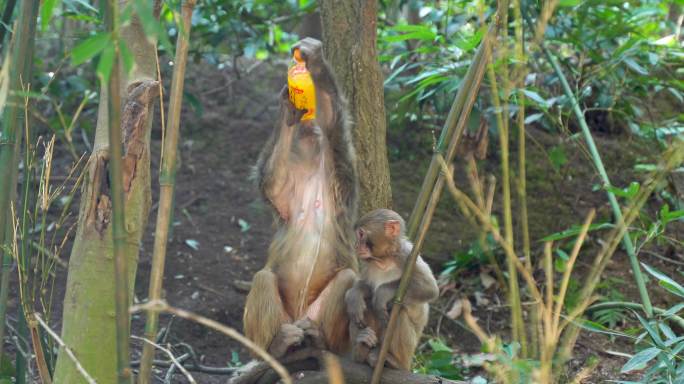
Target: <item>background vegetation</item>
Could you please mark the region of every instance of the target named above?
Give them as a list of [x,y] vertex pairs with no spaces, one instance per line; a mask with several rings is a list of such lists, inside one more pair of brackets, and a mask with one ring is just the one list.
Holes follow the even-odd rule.
[[[679,0],[605,1],[441,1],[381,0],[377,12],[377,54],[383,78],[391,195],[386,187],[382,198],[408,219],[457,93],[461,90],[497,15],[501,23],[479,91],[465,125],[452,172],[445,171],[445,187],[422,251],[439,277],[443,293],[431,312],[432,320],[415,362],[415,371],[477,382],[600,382],[605,379],[649,383],[676,383],[684,380],[684,336],[682,267],[684,263],[684,184],[681,136],[684,131],[683,3]],[[188,27],[182,27],[182,1],[128,1],[115,21],[106,18],[105,3],[81,0],[3,1],[0,85],[3,125],[0,137],[0,197],[3,264],[0,289],[0,312],[4,351],[0,364],[0,382],[76,382],[84,377],[67,358],[73,376],[59,378],[57,356],[65,360],[66,350],[46,329],[65,327],[60,334],[91,374],[98,371],[69,340],[65,295],[70,298],[66,278],[83,236],[76,237],[79,202],[82,216],[94,172],[93,159],[106,136],[106,86],[120,59],[124,85],[140,79],[160,79],[163,91],[149,116],[151,176],[139,192],[141,207],[131,211],[146,212],[145,193],[152,193],[151,211],[158,209],[159,166],[179,147],[178,180],[172,190],[168,247],[167,300],[239,328],[245,288],[254,269],[262,264],[269,235],[268,209],[258,202],[246,176],[273,121],[276,94],[282,85],[291,45],[307,32],[315,34],[319,3],[309,0],[266,1],[203,0],[194,5]],[[158,340],[203,382],[217,382],[248,358],[245,349],[229,342],[210,343],[211,334],[164,314]],[[147,213],[141,213],[139,234],[127,243],[140,258],[130,257],[131,284],[134,304],[147,299],[154,229],[145,226]],[[187,86],[179,90],[184,102],[179,143],[167,143],[171,75],[181,59],[176,39],[188,38]],[[184,382],[185,376],[164,355],[158,354],[152,381]],[[624,233],[633,245],[636,267],[619,243]],[[130,333],[143,336],[143,318],[133,315]],[[142,343],[133,339],[131,359],[137,371]],[[86,274],[115,283],[113,272],[84,270]],[[614,196],[624,217],[624,226],[609,205],[607,195]],[[176,166],[165,164],[164,175],[175,178]],[[136,43],[156,49],[136,50]],[[599,176],[604,167],[610,180]]]

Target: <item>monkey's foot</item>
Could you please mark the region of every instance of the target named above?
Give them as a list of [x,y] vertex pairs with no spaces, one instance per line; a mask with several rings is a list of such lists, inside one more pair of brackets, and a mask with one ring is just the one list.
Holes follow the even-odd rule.
[[303,332],[306,340],[310,341],[311,346],[317,349],[326,349],[326,345],[319,326],[313,321],[307,317],[298,321],[293,324],[300,328]]
[[291,347],[301,344],[305,336],[304,330],[294,324],[288,324],[286,323],[281,325],[269,347],[269,353],[276,358],[281,358],[286,354]]
[[377,348],[373,348],[369,353],[367,357],[367,361],[368,363],[371,367],[375,367],[379,359],[379,352]]

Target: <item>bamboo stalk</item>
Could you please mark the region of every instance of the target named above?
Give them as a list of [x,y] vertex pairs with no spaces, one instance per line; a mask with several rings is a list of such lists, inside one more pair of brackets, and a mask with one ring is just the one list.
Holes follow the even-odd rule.
[[[17,316],[17,329],[19,336],[19,340],[29,340],[29,329],[27,325],[26,315],[32,311],[33,301],[33,295],[28,295],[31,256],[29,252],[30,237],[28,233],[29,229],[29,216],[30,210],[29,206],[33,180],[34,157],[31,148],[31,136],[28,122],[29,102],[29,98],[25,96],[23,105],[25,145],[24,162],[24,175],[22,183],[23,191],[23,195],[21,207],[22,211],[21,226],[21,245],[19,254],[16,255],[17,259],[17,267],[19,270],[19,310]],[[27,360],[19,353],[16,358],[16,380],[17,384],[24,384],[26,380]],[[25,87],[22,82],[22,90],[27,92],[30,91],[30,83]],[[21,347],[28,350],[29,346],[27,343]],[[45,222],[40,232],[44,233],[45,229]],[[21,292],[28,292],[23,296]]]
[[[591,155],[592,159],[601,179],[616,221],[621,222],[623,219],[620,206],[614,194],[607,188],[611,186],[610,181],[597,148],[583,114],[579,107],[579,104],[570,87],[555,56],[548,49],[543,41],[541,47],[559,78],[565,94],[571,101],[572,110],[578,121]],[[622,243],[629,258],[630,265],[635,279],[641,300],[644,306],[644,310],[648,317],[652,317],[653,313],[652,306],[648,292],[642,272],[640,268],[635,248],[627,230],[622,239]]]
[[[499,25],[499,17],[495,16],[474,57],[471,65],[462,82],[443,127],[434,154],[442,154],[449,163],[454,156],[456,147],[464,130],[482,79],[485,67],[491,52],[491,45]],[[433,157],[407,225],[407,236],[411,239],[415,238],[416,233],[430,196],[440,174],[439,165],[434,155]]]
[[[182,7],[182,27],[177,39],[176,56],[174,62],[174,71],[172,80],[167,127],[168,131],[165,136],[163,144],[164,155],[162,156],[160,176],[159,175],[160,193],[150,280],[148,298],[151,301],[160,299],[163,278],[167,244],[173,209],[173,199],[177,166],[176,162],[185,71],[186,66],[192,15],[196,0],[185,0]],[[149,383],[152,363],[154,356],[154,344],[144,343],[138,382],[142,384]],[[154,341],[156,336],[158,324],[158,312],[148,310],[145,331],[145,337],[150,341]]]
[[[12,261],[12,257],[6,251],[12,232],[8,212],[10,212],[10,202],[15,198],[18,173],[19,151],[22,135],[17,132],[22,125],[22,113],[23,101],[20,95],[22,81],[29,82],[31,78],[31,72],[33,64],[33,48],[39,0],[27,0],[21,2],[13,40],[14,45],[11,54],[5,60],[11,60],[10,65],[9,88],[8,103],[4,106],[2,130],[0,134],[0,256],[2,256],[2,268],[0,288],[0,340],[4,340],[6,307],[9,290],[9,278]],[[0,343],[0,357],[2,353],[2,343]]]
[[126,248],[126,242],[127,238],[125,225],[124,204],[122,150],[121,104],[119,49],[119,6],[117,0],[111,0],[106,2],[105,22],[114,46],[114,55],[112,68],[106,88],[108,93],[108,118],[109,148],[110,154],[109,167],[112,207],[112,231],[115,277],[116,330],[118,383],[127,384],[131,382],[132,375],[129,365],[129,325],[128,270]]
[[[501,154],[501,164],[503,199],[504,229],[504,237],[509,245],[513,248],[513,239],[512,214],[510,188],[509,155],[508,131],[506,122],[508,116],[503,114],[497,81],[492,62],[490,61],[488,68],[488,79],[490,83],[492,103],[496,111],[495,114],[499,135]],[[513,340],[519,342],[525,356],[527,351],[518,278],[516,268],[511,258],[507,258],[508,282],[508,301],[511,308],[511,320],[512,336]]]

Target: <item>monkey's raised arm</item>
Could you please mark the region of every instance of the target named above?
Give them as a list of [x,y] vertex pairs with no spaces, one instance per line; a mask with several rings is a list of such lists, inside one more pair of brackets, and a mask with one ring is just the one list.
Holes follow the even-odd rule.
[[288,99],[287,86],[280,91],[280,110],[278,119],[269,138],[261,152],[255,168],[255,177],[258,187],[265,199],[271,203],[278,212],[281,218],[287,221],[287,199],[284,193],[288,179],[287,175],[289,171],[287,165],[294,135],[295,122],[301,117],[303,111],[297,111]]
[[333,153],[334,169],[337,184],[336,189],[338,209],[337,214],[346,217],[351,225],[355,219],[358,190],[358,183],[355,156],[347,113],[347,103],[340,91],[330,66],[323,58],[322,43],[316,39],[306,38],[296,44],[292,49],[300,49],[301,56],[305,60],[307,68],[311,74],[316,90],[316,122],[326,136]]

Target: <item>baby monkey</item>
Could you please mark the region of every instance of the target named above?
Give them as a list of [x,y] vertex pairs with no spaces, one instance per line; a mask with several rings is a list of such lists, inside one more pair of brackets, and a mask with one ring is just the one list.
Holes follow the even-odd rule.
[[[405,236],[405,223],[401,216],[392,210],[378,209],[367,214],[358,221],[355,227],[357,240],[356,252],[361,264],[361,275],[345,295],[346,306],[350,319],[350,336],[352,344],[352,356],[355,361],[375,366],[389,316],[389,310],[396,292],[402,272],[414,245]],[[419,256],[400,311],[395,332],[390,342],[387,364],[396,369],[409,370],[414,353],[428,319],[429,302],[437,298],[439,293],[436,280],[427,263]]]

